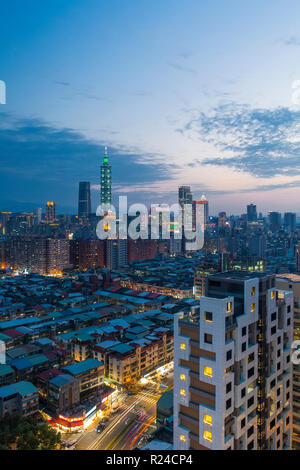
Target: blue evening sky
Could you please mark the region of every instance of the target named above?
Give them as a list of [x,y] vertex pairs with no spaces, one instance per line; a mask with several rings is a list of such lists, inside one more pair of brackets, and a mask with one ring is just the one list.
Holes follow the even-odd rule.
[[12,0],[1,4],[0,29],[0,79],[7,83],[7,103],[0,106],[0,151],[1,179],[0,210],[28,210],[54,199],[60,211],[76,211],[78,182],[86,179],[93,184],[93,206],[98,202],[99,169],[105,144],[109,146],[113,170],[114,196],[128,194],[131,202],[176,202],[178,184],[190,184],[196,199],[205,193],[209,201],[212,214],[224,209],[229,213],[242,213],[247,202],[256,202],[259,210],[297,210],[300,191],[299,127],[300,107],[300,4],[297,0],[71,0]]

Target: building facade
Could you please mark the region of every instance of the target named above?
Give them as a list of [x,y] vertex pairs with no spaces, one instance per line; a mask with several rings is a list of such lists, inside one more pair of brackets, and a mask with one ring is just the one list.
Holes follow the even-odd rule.
[[[276,288],[284,290],[289,290],[293,292],[294,302],[293,331],[294,341],[300,341],[300,276],[295,274],[281,274],[276,276]],[[299,365],[295,364],[293,366],[293,426],[292,445],[293,449],[300,450],[300,369]]]
[[56,220],[57,214],[55,201],[48,201],[46,205],[45,217],[47,222],[50,222]]
[[0,418],[2,419],[6,414],[17,413],[22,417],[26,417],[36,413],[39,408],[39,400],[38,391],[36,387],[31,383],[26,381],[21,381],[13,384],[0,387]]
[[80,182],[79,184],[78,205],[78,217],[81,218],[89,218],[91,213],[91,202],[90,183],[88,182]]
[[207,295],[200,299],[200,313],[199,318],[177,316],[175,323],[174,338],[174,449],[179,450],[199,449],[224,450],[290,449],[291,444],[292,408],[292,376],[291,353],[293,304],[293,297],[290,292],[276,290],[275,285],[275,276],[259,273],[251,274],[242,271],[214,274],[208,278]]
[[88,394],[92,391],[99,389],[103,385],[104,371],[104,364],[96,359],[86,359],[86,360],[67,366],[63,368],[63,372],[74,377],[79,381],[80,387],[80,393],[81,397]]

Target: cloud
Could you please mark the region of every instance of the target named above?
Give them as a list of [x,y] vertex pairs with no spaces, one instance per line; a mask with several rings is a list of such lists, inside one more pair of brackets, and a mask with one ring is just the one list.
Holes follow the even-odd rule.
[[284,176],[295,176],[300,174],[300,111],[295,110],[285,107],[270,109],[253,109],[249,106],[232,103],[218,106],[210,113],[198,112],[177,132],[196,136],[203,141],[214,145],[216,149],[222,152],[222,156],[195,160],[190,166],[199,164],[220,166],[224,166],[249,173],[255,177],[270,178],[277,175]]
[[295,181],[275,184],[259,185],[253,186],[255,187],[233,190],[235,189],[225,190],[207,190],[206,193],[210,195],[218,195],[243,194],[254,193],[274,191],[275,190],[300,188],[300,180]]
[[288,38],[283,40],[283,43],[288,46],[300,46],[300,38],[295,36],[291,36]]
[[172,62],[168,62],[167,64],[174,69],[179,71],[186,72],[197,75],[197,71],[195,69],[180,65],[180,64]]
[[62,81],[57,81],[55,80],[52,82],[58,85],[64,86],[66,87],[71,86],[70,82]]
[[52,82],[57,85],[59,85],[65,88],[69,88],[71,93],[70,95],[61,97],[61,99],[66,100],[74,99],[75,96],[85,98],[90,100],[101,101],[109,103],[112,103],[113,101],[107,98],[105,98],[89,92],[87,90],[88,87],[85,87],[86,89],[82,90],[73,86],[70,82],[65,81],[53,80]]
[[[39,119],[17,119],[6,113],[0,113],[0,159],[1,169],[0,182],[1,186],[0,209],[15,209],[4,207],[7,201],[14,201],[20,203],[34,201],[40,205],[48,199],[55,199],[60,205],[76,207],[78,182],[87,180],[94,184],[98,184],[100,177],[100,166],[106,142],[96,142],[86,138],[83,134],[73,129],[56,127]],[[110,160],[112,165],[112,173],[113,183],[122,187],[133,186],[142,182],[145,186],[155,181],[165,181],[171,178],[175,168],[162,160],[158,155],[153,155],[136,152],[124,147],[109,147]]]
[[178,54],[178,58],[179,57],[182,59],[186,60],[192,57],[193,55],[194,54],[190,51],[186,50],[183,51]]

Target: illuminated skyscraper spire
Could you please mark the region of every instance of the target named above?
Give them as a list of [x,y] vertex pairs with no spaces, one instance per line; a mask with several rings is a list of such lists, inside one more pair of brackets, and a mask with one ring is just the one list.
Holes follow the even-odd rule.
[[101,182],[100,180],[101,188],[101,204],[111,204],[111,167],[108,162],[108,155],[107,146],[105,146],[105,149],[103,163],[101,166]]
[[108,155],[107,146],[105,146],[104,161],[104,163],[108,163]]

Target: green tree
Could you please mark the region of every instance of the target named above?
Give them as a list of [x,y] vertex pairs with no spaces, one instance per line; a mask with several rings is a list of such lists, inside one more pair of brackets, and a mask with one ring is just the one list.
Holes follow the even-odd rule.
[[7,415],[0,421],[0,450],[8,450],[10,445],[16,443],[18,450],[53,450],[57,448],[61,440],[61,435],[51,428],[47,422],[38,425],[34,417],[21,418],[18,414],[15,413]]

